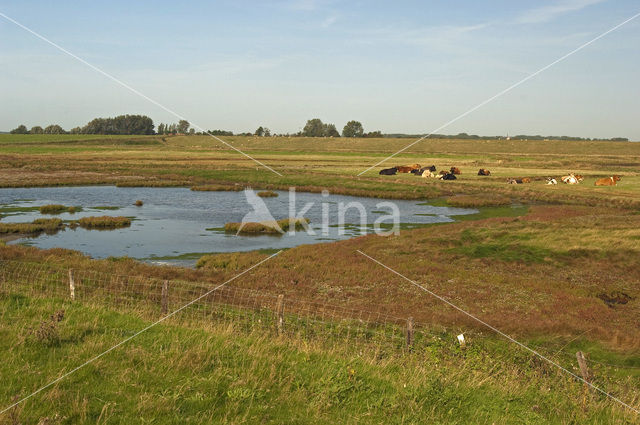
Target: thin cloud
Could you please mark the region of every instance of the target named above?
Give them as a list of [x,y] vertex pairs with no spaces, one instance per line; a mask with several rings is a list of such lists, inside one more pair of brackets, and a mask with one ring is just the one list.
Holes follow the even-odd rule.
[[557,4],[531,9],[526,11],[518,17],[516,18],[515,22],[519,24],[532,24],[549,22],[567,13],[578,11],[592,5],[605,1],[607,0],[564,0],[556,3]]

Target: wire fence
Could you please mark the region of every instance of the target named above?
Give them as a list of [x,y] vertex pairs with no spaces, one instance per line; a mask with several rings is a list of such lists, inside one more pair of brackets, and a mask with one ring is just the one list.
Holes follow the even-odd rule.
[[105,306],[133,313],[147,319],[156,320],[193,301],[199,299],[170,319],[183,322],[198,321],[220,324],[227,323],[236,329],[248,331],[263,328],[278,335],[285,335],[326,343],[353,343],[359,341],[378,344],[390,344],[397,348],[414,350],[428,335],[410,318],[399,318],[377,311],[357,310],[322,302],[298,299],[289,296],[240,288],[231,285],[220,288],[203,297],[214,286],[210,283],[181,280],[166,280],[141,276],[113,274],[83,269],[71,269],[55,264],[0,260],[0,294],[14,293],[36,298],[55,297],[85,304]]
[[[201,297],[215,287],[214,283],[173,279],[165,280],[151,277],[126,275],[82,269],[70,269],[58,264],[0,260],[0,295],[17,294],[37,298],[54,297],[79,303],[112,308],[150,320],[157,320],[198,298],[197,300],[169,320],[183,324],[200,323],[228,325],[241,332],[262,330],[277,336],[288,336],[325,345],[365,343],[370,346],[416,352],[427,351],[435,345],[455,350],[462,348],[462,344],[442,328],[438,330],[433,324],[415,323],[411,317],[396,317],[380,311],[357,310],[328,303],[301,299],[267,292],[241,288],[231,285],[225,286]],[[492,356],[506,356],[513,358],[518,352],[501,350],[497,340],[482,338],[484,349]],[[567,367],[576,369],[574,353],[561,350],[544,354]],[[622,369],[634,369],[635,365],[606,365],[602,362],[601,367],[614,367]],[[534,361],[533,356],[520,352],[523,361]],[[538,351],[545,352],[544,347],[533,347]],[[480,334],[474,334],[477,343]]]

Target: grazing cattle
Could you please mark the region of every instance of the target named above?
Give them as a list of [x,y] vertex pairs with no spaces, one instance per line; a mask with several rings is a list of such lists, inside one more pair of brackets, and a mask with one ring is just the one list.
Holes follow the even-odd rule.
[[456,180],[457,178],[454,174],[450,173],[448,173],[443,175],[439,178],[442,180]]
[[415,175],[420,176],[422,173],[421,169],[414,169],[410,171],[410,173]]
[[558,184],[556,179],[554,178],[549,177],[548,179],[547,177],[547,185],[556,185]]
[[525,177],[521,179],[521,182],[524,183],[531,183],[531,179],[527,177]]
[[456,167],[451,167],[450,172],[451,174],[455,174],[460,175],[461,173],[460,169]]
[[581,175],[576,175],[574,176],[579,183],[583,181],[584,179],[585,178]]
[[397,167],[391,167],[393,168],[383,169],[379,172],[379,175],[394,175],[396,174],[398,170]]
[[478,175],[481,176],[490,176],[491,174],[489,170],[485,169],[481,169],[478,171]]
[[435,177],[434,173],[428,169],[426,170],[424,170],[421,176],[424,178],[431,178]]
[[445,170],[441,170],[439,173],[440,177],[441,176],[449,174],[449,172]]
[[613,186],[617,185],[617,182],[621,180],[621,176],[615,175],[607,178],[603,178],[596,180],[595,185],[596,186]]
[[431,166],[427,168],[432,172],[436,172],[436,167],[435,165],[431,165]]
[[507,178],[507,183],[510,184],[521,184],[522,182],[521,180],[519,181],[515,179],[511,178],[509,178],[508,180]]

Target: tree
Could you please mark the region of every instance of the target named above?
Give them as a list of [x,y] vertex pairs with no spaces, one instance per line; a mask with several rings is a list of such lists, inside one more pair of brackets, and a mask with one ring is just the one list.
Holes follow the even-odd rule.
[[345,137],[362,137],[364,132],[362,124],[360,122],[352,120],[350,121],[344,126],[342,135]]
[[190,128],[188,133],[189,135],[193,135],[195,134],[195,130],[194,128]]
[[33,126],[29,132],[31,134],[43,134],[43,128],[39,126]]
[[80,127],[75,127],[70,130],[69,131],[70,134],[82,134],[82,128]]
[[161,123],[158,126],[158,128],[157,133],[161,135],[165,133],[165,124]]
[[10,131],[11,134],[28,134],[28,131],[25,125],[19,125],[18,127]]
[[263,127],[261,126],[255,131],[254,135],[260,137],[264,136],[265,131]]
[[180,120],[177,127],[177,132],[180,133],[184,134],[185,133],[189,130],[190,124],[187,120]]
[[264,136],[267,137],[271,137],[271,131],[270,129],[265,127],[264,130]]
[[60,126],[56,124],[55,124],[45,127],[43,131],[45,135],[46,134],[65,134],[65,130]]
[[340,137],[340,133],[337,130],[335,125],[333,124],[325,124],[323,130],[324,136],[329,137]]
[[372,131],[374,132],[370,132],[363,134],[364,139],[365,138],[382,138],[383,136],[381,132],[382,131]]
[[303,127],[302,135],[308,137],[320,137],[324,136],[324,123],[318,118],[308,120],[304,128]]
[[87,134],[112,134],[127,135],[134,134],[147,135],[154,134],[154,124],[150,117],[142,115],[122,115],[112,118],[95,118],[82,128],[82,133]]

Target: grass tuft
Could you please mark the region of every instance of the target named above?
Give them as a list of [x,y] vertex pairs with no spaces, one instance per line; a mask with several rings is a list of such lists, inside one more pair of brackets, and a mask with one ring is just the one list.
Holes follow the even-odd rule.
[[301,230],[309,223],[309,219],[303,218],[297,218],[293,219],[283,219],[272,222],[259,222],[233,223],[226,223],[223,229],[227,232],[233,233],[254,234],[281,234],[290,230],[292,225],[295,230]]
[[94,228],[98,229],[119,228],[128,227],[131,223],[131,219],[127,217],[117,216],[119,217],[103,216],[98,217],[84,217],[78,220],[78,224],[83,228],[94,229]]
[[267,190],[269,191],[261,191],[256,194],[260,197],[266,198],[271,197],[278,197],[278,195],[276,192]]
[[[64,212],[68,212],[70,207],[58,204],[48,204],[50,205],[45,205],[40,207],[39,210],[41,214],[59,214]],[[75,208],[74,211],[75,213]]]
[[63,227],[62,220],[55,218],[50,219],[37,219],[30,223],[0,223],[0,234],[35,234],[43,232],[51,232],[60,230]]

